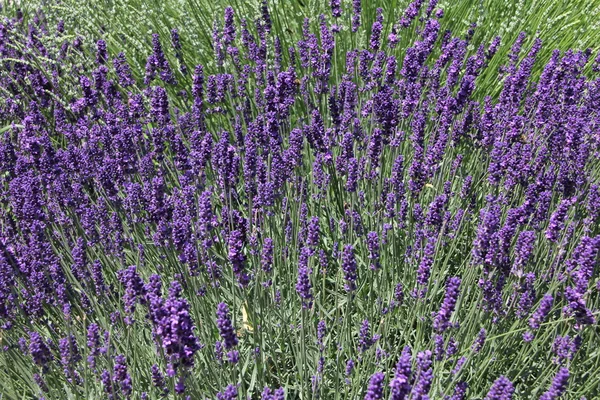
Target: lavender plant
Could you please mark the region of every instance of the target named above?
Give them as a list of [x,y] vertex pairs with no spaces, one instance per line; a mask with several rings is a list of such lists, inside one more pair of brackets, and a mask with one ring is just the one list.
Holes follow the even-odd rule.
[[[599,250],[600,58],[591,50],[555,49],[539,75],[534,72],[545,43],[522,33],[512,42],[473,45],[477,28],[455,33],[443,30],[444,12],[435,2],[412,1],[394,21],[382,8],[369,13],[361,2],[330,1],[327,15],[311,15],[297,23],[303,35],[294,43],[278,34],[281,21],[263,1],[254,19],[229,7],[213,25],[211,65],[188,65],[184,27],[169,30],[169,42],[150,34],[151,48],[141,65],[105,41],[67,34],[63,23],[52,27],[42,13],[28,21],[18,12],[0,24],[0,205],[0,390],[4,398],[87,398],[438,399],[594,398],[600,395],[597,327]],[[495,74],[502,90],[476,98],[483,74]]]

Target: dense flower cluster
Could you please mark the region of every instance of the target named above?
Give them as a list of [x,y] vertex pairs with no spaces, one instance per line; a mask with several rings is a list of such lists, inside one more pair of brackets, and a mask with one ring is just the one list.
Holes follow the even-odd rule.
[[[537,74],[542,41],[519,34],[506,60],[498,60],[499,37],[484,45],[475,41],[475,25],[464,34],[444,30],[437,0],[409,2],[393,22],[361,0],[329,0],[329,13],[300,21],[301,38],[288,47],[264,0],[255,19],[226,7],[211,32],[214,63],[191,67],[184,34],[167,28],[168,40],[154,33],[144,70],[137,70],[125,52],[112,52],[113,35],[95,41],[65,33],[65,23],[52,30],[41,13],[28,22],[21,14],[0,21],[0,344],[0,363],[21,368],[0,372],[1,381],[23,390],[16,398],[64,398],[65,387],[74,398],[256,398],[279,400],[286,398],[443,399],[507,399],[541,393],[544,400],[561,398],[577,380],[577,395],[594,395],[598,389],[591,355],[597,346],[600,233],[600,59],[589,50],[555,51]],[[478,77],[501,62],[498,93],[477,94]]]

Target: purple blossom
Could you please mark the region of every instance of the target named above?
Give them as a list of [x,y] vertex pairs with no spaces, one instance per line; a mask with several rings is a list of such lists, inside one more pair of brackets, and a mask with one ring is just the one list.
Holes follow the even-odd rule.
[[128,87],[132,86],[135,82],[132,75],[130,67],[127,61],[123,52],[122,52],[117,55],[117,57],[113,59],[113,66],[117,75],[118,81],[120,85],[124,87]]
[[61,363],[63,366],[68,377],[70,375],[69,371],[74,368],[75,368],[77,363],[81,360],[80,352],[75,338],[72,334],[66,337],[59,340],[59,348]]
[[524,231],[520,233],[515,246],[515,260],[513,264],[513,272],[520,276],[524,267],[531,257],[533,250],[536,237],[534,231]]
[[401,355],[396,365],[394,378],[391,381],[389,385],[391,389],[391,400],[404,400],[406,396],[410,393],[411,387],[412,365],[411,358],[412,356],[410,347],[405,346],[402,351]]
[[442,332],[446,330],[449,326],[449,320],[455,308],[459,293],[459,288],[461,281],[461,279],[457,277],[452,277],[448,279],[446,286],[446,292],[444,300],[439,310],[434,319],[433,325],[435,330]]
[[330,0],[330,4],[332,15],[335,18],[337,18],[341,16],[342,15],[341,0]]
[[230,313],[227,304],[223,303],[219,303],[216,310],[217,318],[217,325],[220,334],[224,341],[225,346],[228,350],[234,347],[238,344],[238,339],[235,332],[231,319]]
[[378,234],[375,232],[369,232],[367,235],[367,247],[369,251],[369,258],[372,263],[370,267],[373,271],[379,269],[379,256],[380,244]]
[[232,43],[235,39],[236,34],[236,30],[234,20],[234,11],[232,7],[226,7],[224,13],[223,41],[224,45],[228,45]]
[[385,375],[381,372],[377,372],[372,375],[369,381],[367,392],[363,400],[379,400],[383,398],[384,381]]
[[383,28],[383,8],[377,8],[375,21],[372,26],[371,32],[370,43],[370,48],[375,51],[379,50],[381,39],[381,35]]
[[485,396],[485,400],[508,400],[512,399],[515,389],[511,381],[507,377],[501,376],[495,380],[486,397]]
[[96,62],[97,64],[102,65],[106,63],[107,59],[107,45],[105,41],[103,40],[98,40],[96,44],[97,45]]
[[452,396],[447,398],[447,400],[464,400],[466,397],[466,393],[468,388],[468,384],[463,381],[461,381],[456,384],[453,395]]
[[223,391],[217,393],[217,399],[220,400],[233,400],[238,398],[238,393],[237,386],[229,384]]
[[359,346],[358,347],[361,353],[366,351],[379,339],[379,335],[375,335],[371,336],[370,331],[370,326],[369,322],[366,318],[362,323],[359,331],[358,342]]
[[345,374],[346,376],[350,376],[352,373],[354,369],[355,364],[353,360],[352,359],[348,359],[346,363],[345,370]]
[[151,372],[152,380],[153,385],[164,393],[168,393],[168,387],[167,389],[163,374],[161,373],[160,369],[157,364],[153,364],[151,368]]
[[564,230],[564,225],[567,213],[572,203],[572,200],[568,199],[566,200],[562,200],[556,210],[550,218],[550,221],[546,230],[545,235],[548,240],[555,243],[558,238],[558,234]]
[[419,264],[417,272],[417,284],[426,287],[421,289],[420,294],[420,298],[423,295],[430,278],[432,265],[433,265],[436,245],[436,240],[434,236],[428,238],[426,246],[423,252],[423,255]]
[[35,364],[45,369],[49,363],[53,360],[53,357],[48,346],[45,341],[39,333],[33,331],[29,333],[30,342],[29,347],[29,351]]
[[568,304],[565,308],[567,315],[571,315],[575,318],[577,326],[587,325],[591,325],[596,323],[596,319],[592,313],[591,310],[586,307],[586,301],[584,297],[584,294],[579,292],[574,288],[569,286],[565,291],[565,297],[568,303]]
[[273,253],[274,249],[273,240],[270,238],[265,238],[263,243],[263,247],[261,255],[261,263],[263,271],[267,274],[271,272],[273,263]]
[[540,400],[556,400],[560,398],[566,391],[568,384],[569,374],[569,370],[563,366],[557,373],[552,382],[551,386],[540,398]]
[[415,382],[411,392],[411,399],[420,400],[428,400],[429,398],[428,394],[430,390],[434,378],[432,364],[432,352],[429,350],[417,353],[417,370],[415,374]]
[[471,347],[474,352],[478,353],[482,349],[486,339],[486,335],[487,333],[485,329],[481,328],[479,332],[475,341]]
[[194,365],[194,355],[202,347],[194,333],[195,327],[190,312],[190,306],[187,300],[181,296],[183,289],[179,281],[172,281],[167,299],[164,302],[163,311],[156,313],[161,316],[157,321],[155,327],[155,333],[161,340],[163,349],[168,359],[168,361],[173,371],[177,371],[178,368],[191,369]]
[[344,274],[344,278],[346,282],[345,287],[346,291],[350,292],[356,290],[357,270],[357,265],[355,259],[354,253],[354,249],[352,245],[349,244],[344,246],[342,257],[342,270]]
[[582,343],[582,340],[580,336],[576,336],[572,338],[568,335],[563,336],[557,336],[554,341],[552,345],[552,350],[557,356],[553,358],[553,362],[557,364],[561,364],[567,360],[572,360]]
[[241,286],[245,286],[249,283],[250,279],[249,275],[245,270],[246,257],[243,252],[243,233],[239,230],[235,230],[230,232],[228,241],[229,245],[229,250],[228,254],[230,262],[232,263],[232,268],[237,280]]
[[265,387],[261,395],[261,399],[264,400],[285,400],[285,392],[283,388],[279,388],[274,390],[269,388],[270,387]]
[[[313,296],[312,291],[312,287],[310,279],[310,275],[312,272],[308,267],[308,255],[310,254],[310,250],[307,247],[302,248],[300,258],[297,277],[296,290],[301,299],[304,308],[311,308]],[[306,257],[303,262],[302,257]]]
[[553,296],[550,294],[546,294],[542,299],[538,307],[531,317],[529,321],[529,325],[531,329],[539,329],[540,325],[546,318],[548,314],[552,308],[553,302]]
[[319,218],[315,216],[310,219],[308,227],[308,232],[306,240],[307,245],[311,247],[318,247],[319,244],[320,234]]
[[352,24],[351,28],[352,32],[357,32],[361,22],[361,15],[362,9],[361,4],[361,0],[352,0],[353,8],[353,12],[351,20]]
[[123,395],[127,397],[132,393],[132,380],[127,370],[126,359],[124,355],[117,355],[114,360],[114,369],[112,377],[115,385],[119,387]]
[[416,18],[419,12],[423,2],[423,0],[415,0],[410,3],[406,9],[402,18],[401,18],[399,23],[401,27],[406,28],[410,25],[412,21]]

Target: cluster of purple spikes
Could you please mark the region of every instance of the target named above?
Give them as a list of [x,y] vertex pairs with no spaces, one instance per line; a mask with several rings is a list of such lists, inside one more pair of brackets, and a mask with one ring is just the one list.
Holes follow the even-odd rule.
[[[263,399],[294,398],[302,389],[327,399],[336,380],[343,382],[348,398],[381,399],[511,399],[516,392],[531,393],[532,378],[490,365],[485,389],[471,385],[467,363],[476,363],[511,332],[524,353],[536,338],[554,373],[540,399],[557,399],[566,394],[569,382],[585,371],[584,337],[595,347],[599,340],[588,333],[597,325],[600,236],[600,77],[600,62],[590,51],[554,51],[537,79],[533,69],[543,45],[538,38],[526,51],[524,34],[519,35],[500,71],[500,94],[475,101],[477,83],[499,49],[500,39],[476,47],[469,31],[464,39],[440,28],[443,11],[432,1],[414,0],[388,30],[380,8],[366,27],[361,1],[330,0],[331,16],[304,20],[301,39],[287,49],[275,35],[266,0],[254,25],[228,7],[213,29],[214,66],[187,66],[178,29],[170,31],[170,49],[153,33],[145,71],[134,71],[123,52],[112,53],[103,39],[90,43],[63,35],[64,23],[53,33],[40,17],[26,26],[21,15],[0,22],[0,88],[0,191],[0,339],[2,356],[25,359],[32,372],[26,381],[32,396],[55,398],[60,378],[79,394],[96,383],[108,399],[179,395],[194,398],[238,399],[251,392]],[[345,15],[350,32],[369,35],[364,48],[347,49],[339,44]],[[289,349],[312,333],[317,339],[313,361]],[[145,342],[151,362],[137,361],[132,337]],[[227,377],[228,381],[204,386],[196,381],[208,373]],[[403,49],[398,44],[418,21],[417,41]],[[263,389],[258,389],[246,366],[253,361]],[[294,373],[277,376],[278,363],[294,365]],[[315,363],[311,383],[305,371]],[[285,347],[274,331],[287,337]]]

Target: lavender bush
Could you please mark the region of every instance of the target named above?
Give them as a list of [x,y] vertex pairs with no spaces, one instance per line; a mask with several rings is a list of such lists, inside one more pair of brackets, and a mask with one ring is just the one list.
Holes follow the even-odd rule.
[[[170,30],[170,43],[155,34],[142,72],[120,51],[112,54],[106,41],[66,35],[64,25],[50,26],[41,14],[29,21],[18,13],[0,24],[0,233],[0,390],[4,398],[215,399],[444,399],[595,398],[600,396],[598,350],[600,215],[600,58],[591,50],[555,50],[547,63],[535,70],[543,42],[537,37],[524,49],[525,32],[508,44],[497,38],[484,45],[474,45],[475,26],[463,35],[440,29],[444,11],[432,2],[412,1],[397,21],[386,21],[382,9],[366,20],[361,2],[330,1],[330,13],[303,19],[300,39],[292,44],[275,34],[277,21],[264,1],[255,20],[228,7],[212,27],[212,65],[187,65],[182,48],[185,38],[177,29]],[[483,72],[496,74],[503,88],[480,99],[474,95]],[[410,28],[418,34],[413,44],[400,40]],[[502,45],[510,48],[506,59],[495,54]]]

